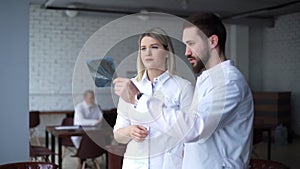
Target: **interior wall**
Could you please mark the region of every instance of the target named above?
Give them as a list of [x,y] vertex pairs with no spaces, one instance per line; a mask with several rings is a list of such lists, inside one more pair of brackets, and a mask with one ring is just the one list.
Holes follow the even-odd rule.
[[279,16],[275,21],[275,26],[271,28],[251,28],[250,32],[250,52],[251,58],[250,62],[251,64],[250,68],[251,86],[253,90],[268,91],[292,91],[292,125],[295,132],[299,135],[300,131],[300,81],[299,75],[300,59],[299,55],[300,51],[300,21],[300,12],[291,14]]
[[29,81],[28,79],[29,75],[28,71],[29,51],[28,52],[29,44],[29,2],[24,0],[11,0],[9,1],[1,1],[0,4],[0,51],[1,60],[0,63],[0,75],[1,79],[0,86],[0,105],[1,109],[0,128],[0,133],[1,137],[0,142],[0,164],[21,161],[29,161],[29,142],[28,105],[28,87]]
[[[79,12],[79,15],[69,18],[62,10],[46,10],[37,5],[30,5],[30,86],[29,90],[30,96],[30,110],[50,111],[57,110],[74,110],[73,99],[75,104],[82,100],[82,94],[85,89],[89,89],[95,87],[86,83],[92,80],[90,74],[76,74],[76,84],[74,85],[72,81],[74,74],[75,65],[81,64],[79,71],[88,71],[85,62],[80,60],[76,63],[81,50],[87,41],[97,30],[113,20],[122,17],[122,15],[97,13]],[[101,57],[105,54],[114,58],[117,64],[122,63],[128,70],[118,72],[121,76],[125,76],[132,71],[136,70],[136,64],[134,59],[127,63],[123,62],[126,56],[131,56],[136,57],[136,51],[138,48],[137,37],[125,39],[116,45],[107,53],[97,51],[109,49],[108,43],[98,43],[96,41],[81,53],[84,58],[97,57]],[[95,90],[98,103],[101,105],[102,109],[106,110],[115,107],[115,103],[112,101],[111,87]],[[115,34],[109,33],[101,35],[102,38],[106,38],[109,43],[113,39],[118,38],[119,34],[125,34],[131,30],[133,24],[138,29],[141,19],[132,17],[129,23],[125,22],[125,28],[127,24],[129,29],[124,29],[124,26],[112,28],[117,29]],[[47,115],[41,115],[41,124],[38,128],[39,134],[43,137],[45,125],[56,125],[61,123],[63,116]],[[171,21],[165,18],[158,18],[159,23],[156,27],[170,24],[172,28],[177,28],[182,29],[182,25],[177,22]],[[184,45],[179,41],[174,41],[175,53],[180,57],[184,57]],[[72,96],[72,86],[73,90],[74,98]],[[170,34],[170,30],[166,31]],[[146,19],[145,23],[149,22]]]
[[[83,90],[92,88],[95,86],[90,86],[85,82],[91,80],[91,76],[82,75],[87,79],[82,79],[73,84],[72,80],[73,78],[75,65],[81,61],[79,57],[80,52],[89,38],[100,28],[112,21],[123,16],[123,15],[80,12],[76,17],[68,17],[62,10],[49,10],[43,9],[38,5],[31,5],[30,8],[30,110],[39,110],[43,111],[52,110],[74,110],[73,98],[76,104],[82,97]],[[125,57],[134,54],[138,48],[137,38],[128,38],[123,42],[115,45],[108,53],[102,52],[92,52],[110,48],[107,43],[100,44],[96,42],[86,51],[82,51],[85,58],[91,57],[101,57],[105,54],[114,58],[117,65],[123,61]],[[133,17],[129,22],[118,28],[114,28],[115,34],[109,33],[101,36],[107,39],[108,42],[118,38],[119,34],[125,34],[130,32],[133,24],[137,30],[142,19]],[[106,89],[96,90],[98,93],[99,103],[103,109],[110,109],[116,106],[111,100],[111,88]],[[175,53],[180,57],[184,57],[184,47],[181,42],[174,41]],[[162,24],[156,25],[156,27],[169,24],[174,26],[182,28],[181,24],[158,17],[157,22]],[[128,66],[129,71],[136,70],[135,58]],[[81,69],[87,69],[85,62]],[[80,86],[79,91],[75,86]],[[72,96],[72,86],[73,90],[74,98]]]
[[[118,17],[117,15],[96,15],[92,13],[79,13],[79,15],[75,17],[68,17],[62,10],[47,10],[43,9],[38,5],[30,5],[30,85],[30,110],[73,110],[74,108],[72,94],[72,79],[75,63],[80,51],[90,36],[103,25]],[[103,109],[108,109],[113,106],[108,104],[103,104]],[[100,47],[103,44],[99,44]]]

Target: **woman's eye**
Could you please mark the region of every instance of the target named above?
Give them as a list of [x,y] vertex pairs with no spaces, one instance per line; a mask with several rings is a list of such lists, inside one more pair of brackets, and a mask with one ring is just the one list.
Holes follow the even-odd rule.
[[158,49],[158,46],[153,46],[150,48],[154,49]]
[[139,49],[142,51],[145,51],[147,49],[143,47]]

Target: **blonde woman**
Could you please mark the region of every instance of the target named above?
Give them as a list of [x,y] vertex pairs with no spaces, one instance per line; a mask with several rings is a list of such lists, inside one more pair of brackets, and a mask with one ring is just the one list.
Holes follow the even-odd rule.
[[[164,100],[167,107],[176,108],[179,110],[184,111],[189,108],[192,100],[193,92],[193,88],[190,82],[176,75],[175,74],[175,59],[173,46],[169,37],[161,28],[154,28],[141,35],[138,42],[139,44],[139,50],[137,60],[137,67],[138,75],[131,80],[140,91],[136,99],[140,98],[142,94],[146,94],[150,96],[155,96]],[[181,168],[183,152],[183,144],[181,141],[175,142],[170,142],[166,136],[167,133],[162,133],[158,130],[151,130],[151,122],[148,117],[143,115],[143,108],[138,108],[133,104],[126,103],[125,101],[120,98],[118,108],[118,115],[116,123],[114,127],[114,138],[120,143],[127,144],[126,152],[124,156],[123,169],[156,169],[160,168],[171,169]],[[119,86],[115,86],[117,89]]]

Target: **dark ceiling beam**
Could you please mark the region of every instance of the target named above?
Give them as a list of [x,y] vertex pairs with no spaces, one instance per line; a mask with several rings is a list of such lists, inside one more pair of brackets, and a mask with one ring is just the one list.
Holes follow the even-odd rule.
[[[111,8],[100,9],[80,8],[77,7],[73,8],[67,7],[47,6],[48,7],[44,7],[44,9],[55,10],[71,10],[75,11],[94,12],[100,13],[119,14],[128,15],[133,14],[140,13],[140,11],[131,9],[132,10],[127,10]],[[232,24],[247,25],[251,26],[256,25],[272,27],[274,22],[272,18],[267,18],[269,19],[263,18],[265,19],[257,18],[253,18],[255,17],[250,18],[248,17],[244,17],[246,18],[232,19],[223,19],[224,22],[228,24]],[[192,14],[177,14],[169,12],[163,12],[170,14],[175,15],[179,17],[186,18]],[[148,10],[152,12],[156,10]]]
[[96,9],[86,8],[76,7],[72,8],[68,7],[50,6],[47,6],[43,7],[44,9],[55,10],[66,10],[77,11],[92,12],[105,13],[122,14],[128,14],[126,15],[131,14],[138,13],[138,11],[130,10],[115,9],[111,8],[106,8]]
[[75,7],[61,6],[54,6],[53,4],[55,0],[47,0],[42,6],[42,8],[46,9],[55,10],[71,10],[75,11],[94,12],[103,13],[122,14],[128,15],[132,14],[141,13],[141,11],[155,12],[159,12],[164,13],[171,14],[179,17],[186,18],[191,15],[194,14],[190,12],[180,11],[168,10],[152,8],[147,8],[147,7],[139,9],[140,8],[126,8],[106,7],[95,7],[93,8],[80,3],[72,4]]
[[246,17],[251,16],[253,16],[266,13],[280,9],[288,7],[294,5],[298,5],[296,4],[300,3],[300,0],[295,0],[297,1],[292,1],[290,2],[277,5],[263,8],[261,8],[249,11],[243,12],[228,16],[221,18],[224,19],[237,19]]
[[274,27],[274,18],[272,17],[266,18],[250,17],[243,17],[245,18],[233,19],[223,19],[223,22],[226,24],[232,24],[243,25],[254,26],[258,26],[262,27],[260,26],[270,27]]
[[[127,15],[139,13],[142,11],[140,10],[145,10],[149,12],[161,12],[171,14],[179,17],[186,18],[191,15],[195,13],[196,12],[174,11],[151,8],[145,8],[141,9],[131,8],[124,9],[124,8],[101,7],[94,8],[88,7],[83,4],[74,4],[75,6],[76,7],[54,6],[53,5],[56,0],[46,0],[46,1],[42,6],[42,8],[46,9],[55,10],[72,10],[77,11],[94,12],[101,13],[120,14]],[[243,12],[228,16],[222,17],[221,15],[221,19],[226,23],[231,24],[240,24],[254,26],[256,25],[272,27],[274,24],[274,19],[273,17],[263,18],[257,16],[257,15],[284,8],[300,3],[300,0],[295,0],[297,1],[293,1],[286,3],[259,9]]]

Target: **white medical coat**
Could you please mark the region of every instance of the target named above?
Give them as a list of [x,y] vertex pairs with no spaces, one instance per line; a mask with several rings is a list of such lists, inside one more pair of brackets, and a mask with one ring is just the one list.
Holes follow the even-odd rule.
[[[145,141],[140,143],[133,140],[128,143],[123,162],[123,169],[181,169],[183,153],[183,144],[182,140],[175,142],[169,141],[169,137],[165,137],[166,134],[158,130],[152,130],[151,123],[145,116],[145,112],[137,112],[133,105],[126,103],[120,97],[118,108],[118,114],[116,123],[114,127],[114,132],[119,129],[132,125],[142,125],[148,128],[150,134]],[[175,109],[184,111],[189,109],[193,95],[193,87],[190,82],[177,76],[170,76],[167,70],[165,73],[154,79],[155,86],[153,87],[147,76],[146,71],[141,81],[136,81],[136,79],[132,79],[133,83],[137,86],[139,90],[147,95],[161,98],[166,102],[166,106],[171,107]]]
[[197,79],[193,101],[191,108],[187,113],[183,113],[171,108],[167,107],[164,102],[158,99],[144,95],[140,99],[138,106],[148,109],[149,115],[153,117],[152,130],[159,130],[167,134],[175,140],[180,140],[184,137],[185,141],[184,150],[183,169],[248,169],[248,165],[251,154],[253,114],[253,101],[251,91],[241,73],[234,67],[230,61],[225,61],[203,72]]
[[[89,126],[93,126],[98,124],[100,118],[103,118],[103,114],[101,108],[98,104],[95,104],[90,106],[84,101],[80,102],[82,103],[77,104],[75,108],[74,121],[74,125]],[[81,141],[81,137],[79,136],[72,136],[71,138],[73,143],[76,148],[80,148],[79,147]]]

